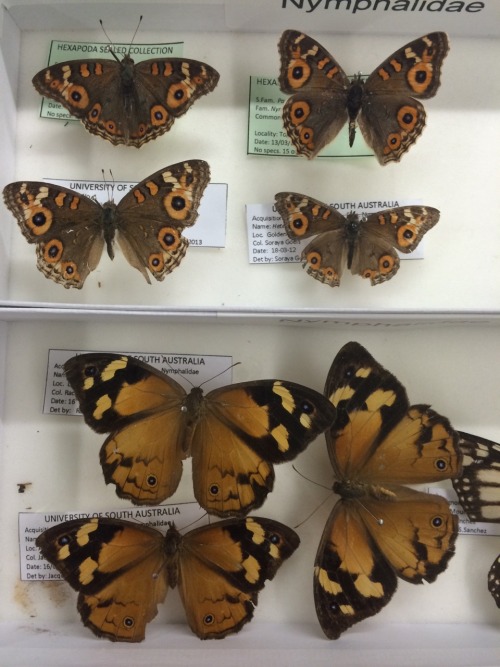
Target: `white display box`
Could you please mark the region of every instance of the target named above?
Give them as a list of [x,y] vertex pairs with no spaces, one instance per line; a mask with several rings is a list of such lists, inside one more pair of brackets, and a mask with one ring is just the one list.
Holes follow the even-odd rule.
[[[1,110],[2,184],[19,179],[100,179],[101,170],[111,168],[117,180],[138,181],[159,168],[187,158],[205,158],[211,166],[213,182],[228,183],[227,236],[226,248],[190,248],[181,265],[163,282],[148,286],[137,271],[130,268],[119,251],[113,263],[105,255],[81,291],[67,290],[42,276],[36,268],[34,247],[27,244],[8,209],[1,207],[0,301],[9,310],[23,308],[98,310],[148,311],[174,314],[209,313],[217,315],[316,315],[330,318],[336,313],[379,315],[465,313],[482,316],[497,313],[500,299],[500,266],[497,249],[500,245],[498,169],[500,91],[490,68],[500,57],[500,40],[491,34],[498,30],[499,4],[488,0],[481,12],[372,11],[363,13],[323,8],[308,12],[282,0],[271,2],[119,3],[6,3],[2,18]],[[277,42],[283,28],[296,27],[312,33],[330,49],[348,73],[370,72],[397,47],[428,30],[448,30],[452,48],[443,65],[442,84],[437,96],[427,102],[428,122],[421,138],[400,163],[381,168],[373,157],[313,160],[246,155],[249,75],[277,75],[279,68]],[[79,122],[65,123],[39,118],[40,98],[30,80],[46,63],[51,39],[105,40],[97,20],[102,18],[114,41],[130,41],[140,13],[144,15],[137,42],[184,41],[184,55],[208,62],[221,72],[220,83],[213,93],[203,98],[163,136],[139,149],[115,146],[86,132]],[[299,265],[253,265],[248,262],[245,204],[272,202],[277,191],[298,190],[326,201],[413,199],[441,210],[441,222],[425,236],[425,260],[404,260],[396,278],[376,287],[346,272],[339,288],[331,289],[306,275]]]
[[[163,0],[159,2],[34,2],[6,0],[0,9],[0,187],[16,179],[99,179],[102,169],[112,169],[116,180],[138,181],[160,168],[184,159],[202,158],[210,164],[213,182],[228,183],[226,248],[190,248],[181,265],[161,283],[149,286],[118,252],[113,263],[104,255],[82,290],[68,290],[44,278],[36,268],[34,247],[27,244],[10,212],[0,204],[0,504],[3,547],[0,562],[0,665],[24,665],[258,665],[413,665],[498,665],[500,661],[500,614],[486,588],[486,573],[500,550],[500,537],[458,536],[456,557],[433,585],[413,586],[401,582],[393,600],[379,615],[354,627],[335,643],[325,639],[316,620],[312,595],[312,564],[322,529],[335,500],[333,496],[298,528],[301,547],[262,592],[254,620],[239,633],[220,642],[201,642],[189,632],[176,591],[170,591],[142,645],[115,644],[95,638],[78,620],[75,595],[67,585],[19,581],[18,512],[125,507],[104,483],[97,456],[102,440],[79,419],[41,414],[48,348],[231,355],[236,363],[234,382],[276,376],[322,389],[333,356],[346,341],[357,340],[405,384],[412,402],[429,402],[458,428],[500,442],[500,260],[499,188],[500,90],[495,70],[500,58],[500,2],[485,0],[482,11],[467,11],[473,0],[465,0],[462,11],[429,11],[415,0],[408,11],[394,11],[395,0],[354,12],[355,2],[318,0]],[[316,159],[247,156],[248,94],[250,75],[278,76],[278,38],[285,28],[300,29],[319,39],[348,73],[369,73],[399,46],[428,31],[446,30],[451,42],[438,95],[426,103],[428,127],[401,163],[380,167],[374,158]],[[207,62],[221,73],[216,91],[203,98],[163,136],[139,149],[114,146],[86,132],[79,122],[60,123],[39,118],[40,97],[31,84],[32,75],[45,66],[51,39],[106,42],[98,23],[101,18],[113,41],[129,42],[141,13],[144,18],[136,41],[144,43],[184,42],[184,56]],[[248,261],[245,204],[271,202],[278,191],[297,190],[325,201],[412,198],[441,210],[441,222],[425,236],[425,260],[404,261],[395,279],[376,287],[346,272],[339,288],[331,289],[306,275],[299,265],[251,265]],[[296,526],[327,497],[329,492],[303,479],[288,465],[276,466],[276,486],[258,513]],[[295,463],[301,473],[328,487],[333,482],[322,436]],[[189,462],[173,503],[193,500]],[[21,495],[17,483],[32,483]]]
[[[3,550],[0,607],[0,665],[30,664],[37,650],[36,664],[61,665],[70,653],[78,650],[80,660],[108,664],[159,661],[163,650],[163,664],[235,664],[249,665],[256,660],[261,664],[327,664],[366,665],[497,665],[500,648],[499,612],[486,588],[487,571],[500,550],[499,536],[460,535],[449,566],[432,585],[415,586],[401,582],[393,599],[379,615],[352,628],[336,642],[326,640],[316,620],[312,592],[312,571],[316,547],[335,498],[331,492],[332,474],[322,435],[293,463],[306,480],[288,464],[276,466],[276,487],[256,514],[277,519],[297,529],[302,545],[261,593],[254,619],[237,635],[221,641],[202,642],[189,633],[176,590],[170,591],[155,620],[149,624],[145,642],[127,649],[97,638],[79,623],[75,593],[64,583],[19,581],[17,512],[101,511],[131,506],[116,497],[113,486],[105,486],[97,454],[104,438],[90,431],[81,418],[41,414],[49,348],[228,355],[242,363],[233,369],[233,382],[274,376],[300,382],[321,391],[334,354],[349,340],[357,340],[403,382],[413,403],[428,402],[460,429],[499,441],[500,341],[497,326],[431,326],[384,327],[340,325],[332,327],[277,326],[273,323],[239,324],[132,322],[128,324],[95,322],[88,318],[87,322],[40,321],[4,323],[6,344],[4,413],[0,489],[1,494]],[[189,459],[172,503],[193,501]],[[23,494],[18,492],[18,483],[30,483]],[[451,483],[444,482],[439,487],[451,491]]]

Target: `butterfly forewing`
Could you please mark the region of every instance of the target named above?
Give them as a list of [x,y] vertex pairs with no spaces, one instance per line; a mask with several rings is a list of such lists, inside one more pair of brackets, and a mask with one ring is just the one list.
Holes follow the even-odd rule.
[[146,624],[156,616],[158,604],[164,601],[168,588],[178,586],[190,627],[201,638],[221,638],[238,630],[252,618],[259,591],[264,587],[265,581],[273,578],[283,561],[289,557],[299,545],[298,535],[291,529],[275,521],[254,517],[241,520],[229,520],[192,531],[183,536],[172,525],[165,536],[151,528],[125,521],[110,519],[75,520],[50,528],[37,538],[37,545],[43,554],[79,593],[78,608],[83,621],[95,634],[116,641],[140,641],[144,638]]
[[500,444],[475,435],[459,431],[460,440],[459,445],[463,455],[463,473],[452,480],[454,488],[461,504],[467,514],[473,521],[500,522]]

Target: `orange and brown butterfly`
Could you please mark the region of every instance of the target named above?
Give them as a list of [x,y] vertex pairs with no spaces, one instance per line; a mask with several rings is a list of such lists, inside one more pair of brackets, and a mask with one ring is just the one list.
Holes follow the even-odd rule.
[[96,634],[114,641],[138,642],[144,640],[146,625],[157,615],[157,606],[164,601],[169,587],[178,588],[190,628],[202,639],[221,638],[238,631],[252,618],[259,592],[268,580],[273,578],[281,565],[298,547],[300,540],[293,530],[276,521],[255,517],[231,519],[193,530],[183,535],[172,525],[165,535],[151,527],[117,519],[98,518],[73,520],[51,527],[39,536],[36,542],[44,557],[53,564],[72,587],[79,592],[77,607],[84,624]]
[[195,387],[188,393],[173,379],[149,365],[129,356],[107,353],[90,353],[76,356],[68,360],[64,367],[67,378],[74,391],[87,424],[96,432],[110,434],[101,448],[100,459],[106,483],[115,483],[117,495],[138,504],[157,504],[171,496],[177,488],[182,474],[183,459],[192,456],[193,484],[196,500],[207,512],[223,517],[244,515],[263,504],[274,483],[274,464],[292,460],[334,421],[335,409],[322,394],[300,384],[274,379],[262,380],[229,385],[214,390],[205,395],[200,387]]
[[[495,442],[475,435],[460,431],[460,446],[463,456],[463,471],[460,476],[452,480],[453,486],[458,496],[461,505],[471,520],[475,522],[500,522],[500,443]],[[492,565],[488,575],[488,588],[498,607],[500,607],[500,555]]]
[[398,577],[411,583],[433,582],[446,567],[454,552],[458,520],[451,513],[448,502],[440,496],[414,490],[403,485],[435,482],[455,477],[460,473],[461,459],[457,435],[447,419],[425,405],[410,405],[405,389],[395,376],[385,369],[358,343],[350,342],[341,349],[334,360],[327,378],[325,392],[337,410],[336,420],[326,435],[328,452],[336,480],[333,489],[340,497],[327,521],[316,556],[314,578],[314,592],[317,615],[323,630],[329,638],[336,639],[352,625],[379,612],[391,599],[397,587]]

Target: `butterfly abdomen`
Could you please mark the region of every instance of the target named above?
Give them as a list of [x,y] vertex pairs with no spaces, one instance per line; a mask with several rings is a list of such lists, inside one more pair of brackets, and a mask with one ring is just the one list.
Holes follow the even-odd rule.
[[360,75],[357,75],[352,81],[347,93],[347,108],[349,120],[349,146],[352,147],[355,138],[356,120],[362,105],[364,93],[364,84]]
[[357,241],[358,241],[360,230],[360,221],[359,217],[356,213],[352,212],[346,216],[345,233],[347,248],[347,265],[348,269],[351,269],[353,259]]
[[103,230],[103,234],[106,246],[107,253],[112,261],[114,258],[114,249],[113,245],[117,224],[117,207],[115,203],[111,201],[104,203],[102,208],[103,210],[102,224]]

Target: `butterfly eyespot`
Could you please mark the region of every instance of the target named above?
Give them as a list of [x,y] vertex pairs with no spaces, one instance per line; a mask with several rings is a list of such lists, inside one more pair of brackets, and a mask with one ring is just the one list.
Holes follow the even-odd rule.
[[344,375],[346,378],[350,378],[354,376],[356,371],[354,366],[350,366],[345,370]]
[[157,486],[158,481],[156,476],[154,475],[149,475],[146,480],[148,487],[153,488]]
[[403,236],[408,239],[410,239],[414,237],[414,233],[410,230],[408,229],[403,232]]
[[210,614],[207,614],[203,619],[204,624],[207,625],[211,625],[215,622],[215,618],[214,615]]
[[102,106],[98,103],[96,103],[92,108],[88,114],[87,117],[91,122],[96,122],[99,120],[102,110]]
[[415,93],[424,93],[432,81],[432,65],[425,62],[419,62],[410,69],[407,75],[407,79],[410,86]]
[[60,250],[60,249],[57,244],[49,244],[47,250],[47,254],[51,259],[55,259],[59,256]]
[[183,82],[180,82],[171,86],[168,92],[166,101],[168,106],[175,109],[183,103],[185,99],[189,97],[189,92],[186,86]]
[[133,617],[128,616],[123,619],[123,625],[127,628],[129,629],[135,626],[135,621]]
[[399,134],[390,134],[388,138],[388,145],[392,148],[398,148],[401,142],[401,139]]
[[301,411],[304,413],[309,414],[313,414],[315,410],[314,405],[308,401],[304,401],[301,405]]
[[44,225],[46,221],[46,215],[43,213],[36,213],[36,214],[32,216],[32,221],[34,225],[38,227]]
[[310,113],[310,108],[309,104],[304,101],[299,101],[292,104],[290,112],[291,120],[294,125],[298,125],[307,119]]
[[272,533],[269,538],[269,540],[272,544],[276,545],[280,543],[281,541],[281,537],[276,533]]
[[437,459],[435,462],[435,466],[437,470],[442,471],[446,470],[448,467],[447,461],[444,459]]
[[304,85],[309,78],[311,74],[311,69],[308,65],[304,60],[299,59],[294,62],[293,66],[290,66],[288,70],[288,81],[290,85],[294,88],[298,88]]
[[443,524],[443,520],[441,516],[437,516],[433,517],[431,522],[433,527],[436,528],[438,528],[442,526]]
[[171,204],[173,208],[177,211],[179,211],[186,207],[186,202],[184,198],[180,196],[174,196],[171,200]]
[[69,536],[67,535],[62,535],[57,541],[58,545],[62,547],[67,545],[70,544],[71,540]]
[[89,99],[85,88],[78,86],[73,86],[68,87],[70,88],[67,91],[63,92],[63,96],[67,98],[73,106],[82,109],[86,107],[89,103]]
[[155,105],[151,108],[150,113],[151,123],[155,126],[164,125],[167,121],[169,115],[167,111],[163,106],[159,105]]
[[311,252],[307,255],[306,259],[307,263],[314,267],[315,268],[319,268],[319,267],[321,263],[321,257],[320,253],[316,252]]
[[219,491],[219,486],[216,484],[214,484],[209,487],[209,491],[212,496],[214,496],[218,495]]
[[97,366],[93,365],[89,365],[91,366],[86,366],[84,369],[84,375],[87,377],[95,377],[97,376],[99,371],[98,370]]
[[76,264],[72,262],[66,262],[62,264],[62,275],[65,277],[74,279],[78,276]]

